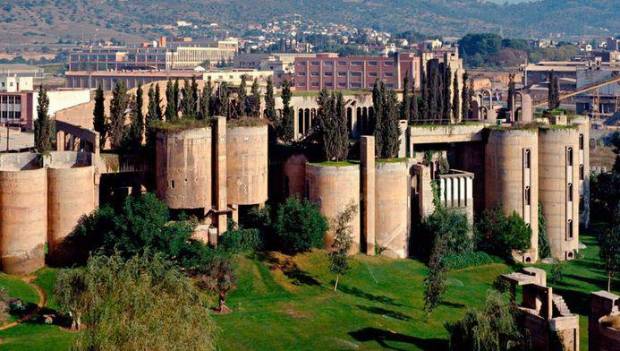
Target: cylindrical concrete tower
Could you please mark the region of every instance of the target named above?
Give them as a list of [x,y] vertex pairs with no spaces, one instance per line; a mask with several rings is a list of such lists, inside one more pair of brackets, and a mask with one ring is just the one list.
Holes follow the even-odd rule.
[[211,128],[204,127],[178,131],[164,130],[157,133],[156,154],[156,188],[157,196],[162,200],[172,209],[203,209],[207,211],[211,206],[211,181],[212,139]]
[[[359,165],[355,164],[332,165],[330,164],[307,164],[306,169],[306,179],[308,191],[308,199],[312,202],[318,205],[322,214],[331,220],[337,216],[351,204],[357,206],[357,211],[352,221],[351,226],[353,241],[351,252],[358,253],[360,246],[360,212],[359,208],[360,200],[360,170]],[[333,239],[332,234],[328,233],[326,240],[326,247],[331,246]]]
[[238,205],[251,205],[262,204],[266,202],[268,197],[268,128],[266,125],[247,127],[234,127],[229,125],[226,136],[227,180],[227,189],[228,203]]
[[410,210],[409,206],[408,173],[406,162],[383,162],[378,159],[376,165],[375,216],[375,229],[376,243],[378,248],[383,251],[383,255],[394,258],[404,258],[408,257],[409,224],[409,216]]
[[284,164],[283,168],[286,196],[295,196],[300,198],[304,196],[305,186],[306,164],[308,160],[306,156],[302,154],[295,154],[290,156]]
[[540,200],[546,222],[547,235],[549,239],[552,256],[562,260],[574,258],[578,249],[579,227],[579,132],[577,128],[572,126],[557,126],[541,129],[539,136],[539,172]]
[[2,156],[0,171],[0,252],[3,271],[10,274],[28,274],[44,266],[45,262],[45,246],[47,239],[47,184],[46,169],[39,167],[38,154],[8,154]]
[[491,208],[501,206],[505,214],[509,215],[513,212],[519,214],[530,227],[532,232],[530,249],[519,259],[523,262],[534,262],[538,260],[538,135],[537,129],[505,129],[491,129],[485,151],[485,208]]
[[95,195],[94,168],[89,160],[79,161],[79,154],[75,152],[54,152],[51,156],[52,161],[47,170],[48,196],[48,240],[49,254],[52,258],[67,235],[71,233],[82,216],[87,215],[95,209]]

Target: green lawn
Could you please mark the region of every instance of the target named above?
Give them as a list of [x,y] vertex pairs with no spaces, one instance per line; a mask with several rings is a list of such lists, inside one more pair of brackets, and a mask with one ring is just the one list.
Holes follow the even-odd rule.
[[[444,327],[445,322],[460,319],[468,307],[480,307],[484,302],[487,291],[498,275],[514,269],[506,264],[495,264],[450,272],[448,289],[443,303],[428,317],[423,311],[423,282],[427,267],[415,260],[394,260],[378,257],[357,256],[353,259],[351,272],[340,280],[339,291],[333,292],[334,276],[329,272],[324,251],[316,251],[295,257],[284,265],[285,257],[279,255],[257,258],[240,258],[237,263],[238,282],[227,303],[234,310],[230,314],[213,316],[220,330],[218,343],[222,350],[347,350],[351,349],[368,350],[387,348],[403,350],[444,350],[447,346],[447,333]],[[582,250],[583,258],[566,264],[562,281],[551,285],[556,293],[562,294],[573,312],[581,314],[581,344],[587,345],[587,314],[590,292],[606,288],[606,280],[598,259],[598,248],[593,236],[582,235],[581,239],[589,248]],[[68,350],[75,334],[52,326],[25,324],[0,333],[0,350]],[[37,284],[51,295],[56,270],[45,269],[38,272]],[[536,265],[550,271],[550,265]],[[55,307],[53,296],[49,301]]]
[[7,275],[3,273],[0,273],[0,288],[5,289],[10,297],[19,298],[26,304],[31,303],[37,304],[38,300],[38,295],[35,289],[31,286],[17,277]]

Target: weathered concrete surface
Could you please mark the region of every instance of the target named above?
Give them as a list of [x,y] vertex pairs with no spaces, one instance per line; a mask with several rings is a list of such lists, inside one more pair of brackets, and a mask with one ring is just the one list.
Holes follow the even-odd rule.
[[228,202],[231,204],[242,205],[251,205],[262,204],[266,202],[268,197],[268,127],[265,125],[254,127],[228,127],[226,137],[227,179],[227,188]]
[[406,258],[408,254],[409,228],[409,215],[410,211],[409,204],[408,175],[407,165],[405,161],[399,162],[384,162],[378,161],[376,165],[376,188],[375,195],[376,201],[375,224],[376,242],[383,255],[394,258]]
[[304,197],[305,187],[306,164],[308,160],[306,156],[302,154],[294,154],[287,159],[283,167],[283,171],[285,178],[286,196],[292,196],[300,198]]

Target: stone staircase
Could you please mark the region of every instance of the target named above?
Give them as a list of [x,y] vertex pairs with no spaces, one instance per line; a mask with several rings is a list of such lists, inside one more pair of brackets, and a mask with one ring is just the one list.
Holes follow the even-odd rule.
[[552,297],[553,305],[558,312],[559,312],[560,316],[571,316],[573,315],[567,305],[562,296],[554,294],[553,295]]

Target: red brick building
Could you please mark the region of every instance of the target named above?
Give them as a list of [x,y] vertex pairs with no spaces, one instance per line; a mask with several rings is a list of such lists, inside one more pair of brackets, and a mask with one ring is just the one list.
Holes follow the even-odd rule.
[[393,56],[356,56],[340,57],[336,54],[330,53],[326,53],[311,57],[299,57],[295,59],[295,73],[294,78],[296,91],[314,91],[324,89],[371,89],[377,79],[382,80],[389,89],[402,89],[402,83],[404,76],[408,74],[411,81],[416,87],[420,87],[420,58],[412,54],[397,53]]

